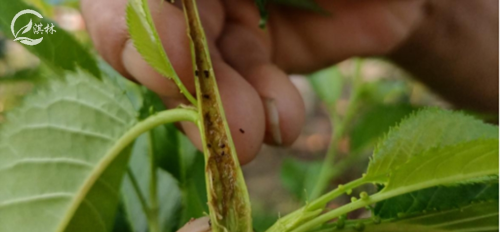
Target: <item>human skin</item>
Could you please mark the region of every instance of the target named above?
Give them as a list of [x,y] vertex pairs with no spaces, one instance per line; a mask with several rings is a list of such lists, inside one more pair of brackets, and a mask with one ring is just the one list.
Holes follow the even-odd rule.
[[[222,100],[240,161],[243,165],[254,158],[263,143],[279,145],[291,145],[300,133],[304,122],[304,104],[298,91],[287,77],[287,73],[308,73],[328,66],[353,56],[386,56],[392,59],[451,102],[473,109],[494,112],[498,110],[498,0],[316,0],[321,7],[333,13],[330,17],[311,12],[286,7],[270,6],[270,17],[267,30],[258,28],[259,14],[253,0],[198,0],[198,6],[203,25],[205,29]],[[128,35],[125,16],[126,0],[82,0],[82,10],[88,29],[96,48],[106,61],[124,76],[142,84],[160,95],[168,107],[174,107],[182,103],[187,103],[174,83],[155,72],[142,58],[133,46]],[[193,72],[185,23],[179,0],[174,4],[157,0],[149,0],[152,16],[164,47],[177,73],[189,91],[195,92]],[[198,148],[201,144],[197,127],[188,123],[181,123],[182,129]],[[277,121],[269,119],[273,111],[278,113]]]

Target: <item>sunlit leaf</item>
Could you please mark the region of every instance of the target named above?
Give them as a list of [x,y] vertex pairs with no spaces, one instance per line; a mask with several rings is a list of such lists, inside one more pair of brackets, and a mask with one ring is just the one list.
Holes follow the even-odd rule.
[[381,181],[385,180],[386,174],[404,164],[414,157],[429,149],[451,145],[479,139],[498,138],[498,127],[486,124],[469,116],[460,113],[432,108],[422,110],[402,121],[398,126],[394,128],[378,143],[369,166],[366,174],[369,179]]
[[445,185],[485,176],[498,174],[499,148],[498,139],[480,139],[472,141],[460,143],[456,145],[451,145],[439,148],[430,149],[417,156],[412,157],[405,163],[388,175],[387,179],[387,183],[381,192],[398,191],[411,192],[417,190],[440,185]]

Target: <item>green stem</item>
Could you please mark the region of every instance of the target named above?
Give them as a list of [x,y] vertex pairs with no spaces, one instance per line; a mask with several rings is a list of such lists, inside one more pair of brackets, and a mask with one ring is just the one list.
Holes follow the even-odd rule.
[[188,121],[193,122],[197,125],[199,125],[199,120],[197,111],[189,109],[172,109],[157,113],[136,124],[121,137],[106,154],[102,160],[95,166],[99,169],[92,171],[93,174],[86,179],[81,188],[77,191],[77,195],[73,199],[63,219],[55,231],[64,231],[73,216],[91,189],[104,172],[109,165],[118,157],[123,150],[127,147],[138,137],[142,134],[160,125],[182,121]]
[[350,182],[344,185],[339,185],[339,187],[325,194],[316,200],[315,200],[309,204],[308,203],[307,209],[310,211],[322,208],[324,208],[328,202],[329,202],[336,198],[345,193],[350,193],[351,190],[355,188],[367,183],[364,179],[360,178]]
[[150,207],[147,213],[148,216],[149,232],[160,232],[159,217],[158,213],[159,209],[157,189],[157,168],[156,160],[154,154],[153,140],[151,131],[149,131],[148,136],[149,145],[150,167],[150,177],[151,175],[149,189],[150,198],[149,196],[150,202]]
[[[327,203],[345,193],[350,193],[351,190],[364,184],[368,182],[361,178],[360,178],[337,188],[310,203],[303,207],[279,219],[272,227],[267,230],[267,232],[290,231],[296,232],[293,228],[297,228],[305,222],[304,218],[308,220],[318,217],[321,212],[325,207]],[[287,225],[287,229],[283,229],[282,224]],[[313,215],[311,217],[307,215]],[[318,224],[319,227],[322,224]]]
[[309,197],[310,201],[311,200],[317,199],[325,190],[327,188],[332,176],[332,168],[334,163],[338,148],[340,139],[342,132],[337,113],[335,111],[335,107],[334,105],[330,111],[330,118],[331,124],[334,129],[331,137],[330,144],[323,162],[319,176],[317,181]]
[[[397,195],[399,193],[389,192],[381,192],[371,196],[367,199],[359,199],[355,201],[348,204],[342,206],[319,216],[303,224],[292,231],[293,232],[306,232],[318,227],[329,221],[342,215],[375,203]],[[363,181],[363,179],[358,179]]]
[[330,119],[332,126],[334,129],[332,133],[330,144],[327,152],[317,181],[309,197],[310,201],[319,197],[326,189],[333,176],[333,172],[332,172],[339,145],[341,138],[345,135],[346,129],[351,122],[358,107],[360,90],[362,85],[361,78],[362,59],[356,59],[352,84],[352,90],[349,98],[350,100],[344,118],[341,119],[336,111],[336,104],[330,106]]

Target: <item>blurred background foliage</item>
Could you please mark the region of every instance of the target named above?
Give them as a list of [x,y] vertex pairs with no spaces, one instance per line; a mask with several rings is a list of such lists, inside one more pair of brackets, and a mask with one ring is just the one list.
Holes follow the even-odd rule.
[[[382,58],[369,58],[363,60],[359,70],[359,79],[354,78],[357,60],[347,60],[337,65],[307,76],[291,75],[291,79],[301,93],[306,106],[306,123],[301,135],[291,147],[283,148],[264,146],[255,160],[243,168],[253,206],[254,222],[256,231],[262,231],[275,222],[277,218],[303,205],[312,191],[320,172],[324,155],[331,151],[332,132],[336,131],[335,117],[344,118],[348,116],[349,120],[339,137],[333,150],[336,153],[332,176],[333,181],[327,183],[329,189],[341,183],[347,182],[361,175],[364,171],[375,142],[392,126],[418,108],[431,105],[449,108],[447,104],[427,90],[423,85],[413,80],[403,71]],[[173,124],[153,130],[155,143],[153,147],[162,168],[162,173],[157,175],[167,184],[160,188],[160,201],[180,202],[180,199],[189,199],[190,209],[206,209],[205,200],[198,196],[204,196],[203,159],[182,134],[173,129]],[[54,73],[23,47],[0,34],[0,124],[4,119],[5,112],[20,104],[24,95],[28,94],[42,84],[46,78],[55,78]],[[42,11],[43,15],[55,21],[58,26],[71,33],[84,47],[91,48],[92,44],[86,31],[84,21],[79,13],[77,0],[30,0],[29,2]],[[147,185],[148,171],[140,169],[144,156],[133,155],[129,171],[134,172],[137,179],[138,187],[128,180],[123,183],[123,197],[119,212],[123,211],[124,207],[130,207],[129,212],[137,212],[137,217],[142,217],[138,203],[127,197],[127,189],[137,187],[146,191]],[[135,88],[139,93],[130,96],[137,108],[141,108],[141,118],[165,108],[151,92],[141,88]],[[166,221],[176,218],[177,224],[167,224],[176,228],[192,217],[204,216],[194,212],[170,213],[178,211],[181,205],[173,205],[160,216]],[[143,218],[143,225],[125,225],[129,222],[122,212],[117,215],[115,231],[126,231],[132,228],[145,227],[146,223]],[[136,141],[133,154],[148,153],[144,136]],[[124,86],[132,84],[124,80],[101,60],[101,68],[112,73],[117,83]],[[347,197],[341,198],[331,204],[331,208],[349,201]],[[354,113],[346,116],[352,103],[355,102]],[[169,143],[182,145],[173,149]],[[191,165],[181,166],[187,163]]]

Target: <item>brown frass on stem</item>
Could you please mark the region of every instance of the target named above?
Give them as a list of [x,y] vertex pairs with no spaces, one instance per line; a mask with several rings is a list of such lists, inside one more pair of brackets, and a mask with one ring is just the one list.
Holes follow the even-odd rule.
[[201,72],[195,71],[195,75],[199,77],[200,73],[204,78],[195,78],[200,118],[200,129],[204,146],[206,165],[206,178],[210,216],[212,224],[212,231],[250,232],[252,229],[250,204],[246,187],[241,171],[234,146],[225,117],[224,112],[218,91],[216,80],[204,34],[194,0],[183,0],[184,9],[189,28],[189,36],[191,40],[194,57],[195,66],[195,70],[204,70]]

